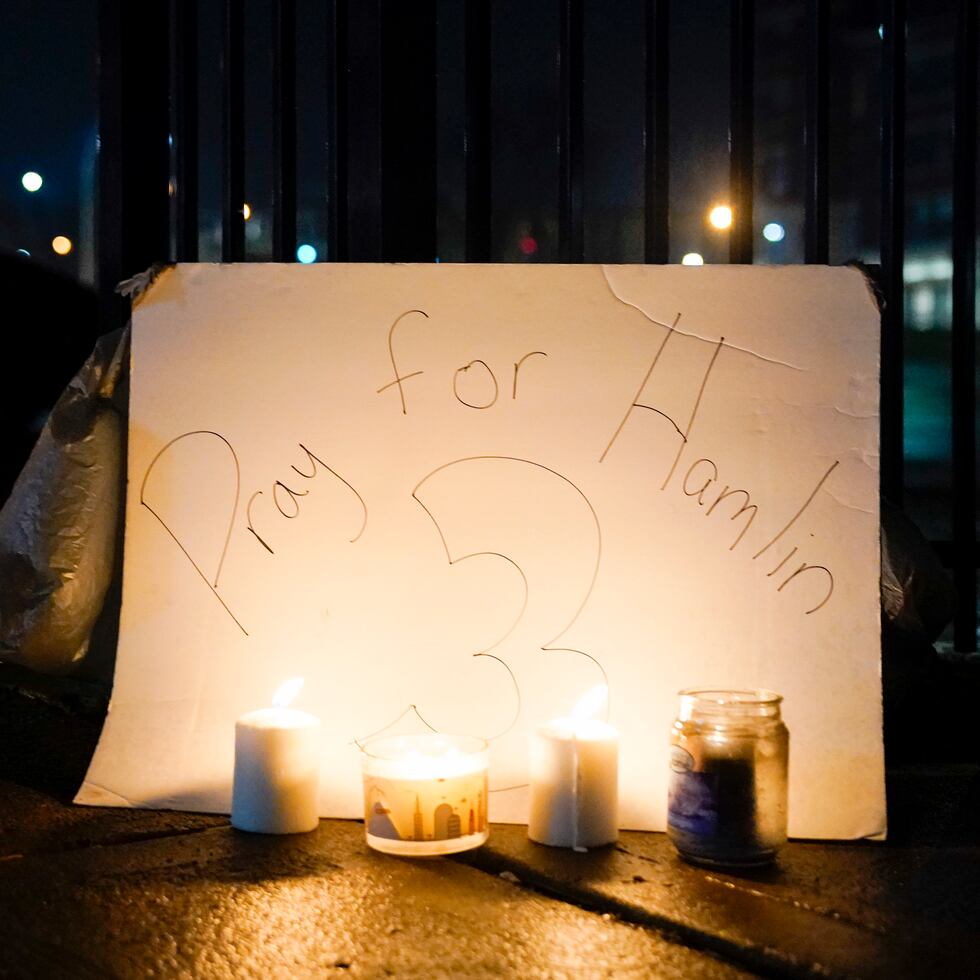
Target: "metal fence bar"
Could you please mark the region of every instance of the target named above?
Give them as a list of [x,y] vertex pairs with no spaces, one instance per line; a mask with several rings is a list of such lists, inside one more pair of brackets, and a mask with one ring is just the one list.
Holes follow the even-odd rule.
[[492,175],[491,166],[492,144],[491,119],[491,38],[492,22],[490,0],[467,0],[465,7],[465,92],[464,151],[466,188],[465,197],[465,256],[467,262],[490,262],[492,247]]
[[388,261],[434,261],[437,252],[436,221],[437,126],[436,121],[436,59],[437,17],[435,0],[414,0],[412,4],[382,3],[381,46],[382,259]]
[[648,0],[646,7],[645,40],[645,102],[644,129],[645,225],[644,256],[645,263],[666,264],[669,259],[669,0]]
[[953,573],[958,600],[954,618],[954,645],[957,650],[975,651],[977,646],[976,573],[976,386],[976,281],[977,51],[977,0],[961,0],[956,34],[954,126],[954,182],[952,314],[952,430],[953,486],[952,519],[954,554]]
[[327,154],[325,181],[327,220],[327,259],[331,261],[346,261],[348,252],[347,193],[347,170],[348,150],[347,137],[347,0],[328,0],[326,49],[328,62],[326,94]]
[[223,103],[222,110],[223,136],[222,211],[222,262],[239,262],[245,259],[245,242],[243,206],[245,201],[244,167],[244,5],[240,0],[224,0],[224,30],[221,71]]
[[97,221],[99,312],[105,330],[124,323],[130,306],[113,292],[118,282],[168,257],[170,204],[167,189],[169,170],[169,8],[162,3],[146,10],[122,0],[101,0],[99,8],[99,132]]
[[828,180],[829,126],[829,0],[807,0],[807,58],[805,144],[806,152],[805,249],[805,262],[813,264],[827,264],[829,257],[829,203]]
[[174,94],[173,95],[173,135],[175,155],[174,188],[175,207],[173,213],[176,235],[176,261],[195,262],[198,258],[199,217],[198,170],[198,45],[197,0],[172,0],[171,19]]
[[751,263],[753,259],[754,95],[754,0],[733,0],[731,7],[730,166],[730,192],[734,217],[729,240],[729,258],[731,263]]
[[339,40],[346,48],[346,93],[345,104],[346,124],[343,140],[346,145],[347,257],[348,261],[378,261],[382,259],[382,245],[381,40],[382,13],[380,0],[354,0],[346,9],[346,31]]
[[559,261],[577,263],[584,260],[583,184],[584,176],[583,129],[583,0],[562,0],[560,7],[560,34],[558,55],[560,114],[558,149],[559,179]]
[[122,124],[123,96],[124,41],[120,0],[101,0],[99,7],[99,98],[98,205],[96,228],[100,322],[108,329],[123,325],[126,314],[123,302],[114,293],[114,287],[123,277],[123,128]]
[[906,0],[886,0],[883,11],[882,90],[882,209],[881,254],[883,307],[881,321],[881,440],[880,449],[882,494],[899,506],[904,496],[904,469],[903,446],[904,420],[903,362],[904,350],[904,222],[905,188],[904,172],[905,112]]
[[296,249],[296,137],[296,0],[274,0],[274,36],[273,59],[274,91],[273,114],[274,140],[273,165],[273,257],[276,262],[294,261]]

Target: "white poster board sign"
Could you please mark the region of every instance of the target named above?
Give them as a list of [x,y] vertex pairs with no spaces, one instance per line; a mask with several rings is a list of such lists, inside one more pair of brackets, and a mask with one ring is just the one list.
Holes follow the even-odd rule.
[[568,713],[583,693],[608,680],[610,721],[621,731],[621,826],[664,829],[669,729],[680,687],[767,687],[781,692],[791,740],[790,831],[794,836],[850,838],[882,834],[885,825],[879,643],[878,316],[862,274],[843,268],[337,265],[183,265],[162,274],[134,313],[123,607],[112,709],[78,802],[228,812],[235,718],[268,702],[280,681],[297,674],[307,679],[297,706],[322,718],[322,815],[363,817],[358,746],[372,732],[436,729],[491,738],[491,820],[526,822],[528,739],[535,724]]

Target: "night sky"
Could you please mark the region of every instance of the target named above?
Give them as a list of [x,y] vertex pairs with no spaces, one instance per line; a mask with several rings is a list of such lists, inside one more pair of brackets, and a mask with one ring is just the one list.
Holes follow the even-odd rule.
[[[77,254],[62,260],[50,250],[52,236],[62,234],[78,240],[81,173],[82,158],[93,153],[97,115],[97,5],[95,0],[4,0],[0,43],[0,146],[4,147],[0,161],[0,249],[28,248],[33,256],[75,275]],[[33,169],[45,178],[42,189],[31,196],[20,184],[22,174]]]

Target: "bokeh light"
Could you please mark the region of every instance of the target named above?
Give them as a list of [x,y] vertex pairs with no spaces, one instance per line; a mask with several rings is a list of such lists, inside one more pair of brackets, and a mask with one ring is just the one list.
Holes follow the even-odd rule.
[[520,237],[519,244],[520,251],[526,256],[530,256],[534,254],[538,251],[538,244],[535,238],[529,234]]
[[722,230],[729,228],[732,224],[733,220],[733,213],[731,208],[726,205],[717,205],[710,210],[708,217],[709,222],[714,228]]
[[65,256],[69,254],[73,248],[73,244],[69,238],[59,235],[54,238],[51,243],[52,249],[59,255]]
[[770,222],[765,225],[762,230],[763,237],[768,241],[774,243],[782,241],[785,237],[785,228],[781,223],[775,222]]
[[317,258],[317,252],[314,246],[304,243],[299,246],[296,251],[296,256],[298,261],[303,264],[310,264],[315,262]]
[[681,262],[683,265],[692,266],[700,266],[704,264],[704,260],[702,255],[696,252],[689,252],[682,257]]
[[251,218],[252,214],[252,210],[249,204],[247,202],[243,204],[242,212],[244,220],[247,221]]
[[21,181],[23,187],[28,191],[33,193],[39,190],[43,184],[43,178],[36,172],[31,171],[23,174]]

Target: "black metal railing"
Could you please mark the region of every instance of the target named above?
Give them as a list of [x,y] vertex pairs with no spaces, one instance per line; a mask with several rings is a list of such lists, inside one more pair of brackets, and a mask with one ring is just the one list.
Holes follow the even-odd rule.
[[650,0],[646,7],[645,48],[644,185],[646,189],[644,213],[644,258],[648,264],[666,264],[669,260],[669,79],[670,73],[669,16],[670,0]]
[[977,64],[978,15],[976,0],[960,0],[957,28],[954,124],[953,304],[952,311],[952,429],[953,485],[952,519],[953,541],[950,558],[959,601],[955,612],[954,633],[957,649],[976,650],[976,571],[978,564],[975,503],[976,443],[976,280]]
[[753,258],[754,137],[754,77],[755,55],[754,0],[732,0],[730,47],[731,82],[730,88],[729,159],[730,166],[729,195],[735,217],[729,237],[729,257],[731,263],[752,264]]
[[[439,0],[402,4],[377,0],[325,0],[327,29],[322,41],[327,141],[323,181],[328,261],[431,260],[436,254],[438,198],[436,186],[436,38],[448,23],[461,54],[464,85],[460,156],[465,187],[463,251],[468,261],[489,261],[494,253],[492,45],[495,5],[491,0]],[[111,291],[116,281],[162,258],[196,261],[199,241],[198,4],[193,0],[169,0],[169,7],[101,0],[100,294],[107,317],[125,315]],[[956,40],[952,357],[953,538],[935,543],[953,573],[960,598],[955,619],[955,645],[962,650],[976,649],[975,425],[977,0],[960,0]],[[900,504],[905,480],[903,450],[906,50],[906,0],[882,0],[881,125],[881,485],[883,494]],[[565,262],[585,261],[584,152],[584,0],[556,0],[558,16],[553,51],[559,106],[555,146],[558,180],[558,256]],[[669,178],[670,1],[645,0],[643,148],[643,256],[648,263],[667,263],[670,249]],[[805,261],[825,264],[829,257],[830,0],[806,0],[805,117]],[[273,60],[273,258],[291,261],[297,245],[297,0],[273,0],[269,34]],[[753,262],[755,0],[731,0],[730,8],[730,196],[736,219],[729,238],[731,262]],[[240,0],[222,0],[222,260],[245,259],[245,4]]]
[[804,222],[805,260],[808,264],[827,264],[829,260],[829,12],[830,0],[807,0],[807,75],[806,84],[807,98],[804,136],[806,153],[805,218]]
[[881,289],[883,301],[881,319],[881,491],[897,505],[901,505],[904,495],[904,402],[903,389],[904,287],[905,130],[905,101],[906,17],[905,0],[885,0],[882,27],[882,166]]

